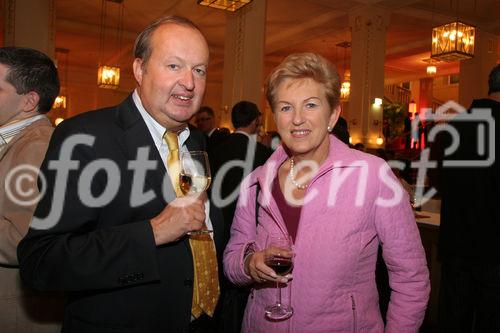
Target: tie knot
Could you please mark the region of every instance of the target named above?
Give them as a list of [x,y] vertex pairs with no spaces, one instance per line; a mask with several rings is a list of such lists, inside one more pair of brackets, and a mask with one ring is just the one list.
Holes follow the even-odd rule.
[[168,147],[170,151],[177,150],[178,150],[179,146],[178,145],[178,138],[177,133],[169,131],[166,131],[163,137],[166,142]]

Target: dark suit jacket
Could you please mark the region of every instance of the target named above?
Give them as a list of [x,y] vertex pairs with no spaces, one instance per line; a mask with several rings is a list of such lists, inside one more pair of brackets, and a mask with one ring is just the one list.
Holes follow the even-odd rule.
[[[249,148],[249,139],[246,135],[239,133],[232,133],[228,138],[217,146],[215,150],[210,153],[210,161],[213,175],[215,175],[214,179],[219,176],[219,169],[226,163],[230,161],[237,160],[242,161],[246,159],[247,151]],[[242,168],[236,167],[229,170],[224,176],[221,187],[221,198],[227,198],[234,190],[239,188],[241,181],[248,175],[244,173]],[[272,150],[257,142],[253,156],[253,162],[250,168],[250,172],[259,166],[264,164],[272,154]],[[228,205],[222,208],[222,212],[224,216],[225,226],[225,236],[228,240],[231,224],[234,216],[237,200],[235,200]],[[219,190],[212,186],[211,191]]]
[[229,132],[227,133],[217,128],[216,128],[214,132],[208,138],[208,147],[210,148],[214,148],[221,144],[225,140],[229,137]]
[[[172,186],[165,168],[144,121],[129,96],[123,103],[115,107],[89,112],[67,120],[57,127],[51,140],[46,158],[40,170],[47,178],[48,189],[37,207],[35,216],[42,218],[47,216],[53,204],[64,199],[62,214],[56,225],[48,230],[36,230],[33,222],[30,231],[20,244],[18,251],[22,280],[34,289],[45,291],[70,291],[71,299],[66,309],[63,332],[121,332],[184,332],[190,323],[193,279],[193,264],[188,238],[157,247],[155,243],[149,220],[163,210],[167,203],[174,198]],[[67,188],[65,194],[53,196],[57,173],[51,169],[51,162],[59,158],[61,147],[69,136],[83,133],[96,139],[92,146],[82,144],[76,145],[70,157],[79,163],[78,169],[70,171],[67,180],[63,181]],[[136,159],[140,146],[148,149],[148,161],[156,161],[156,166],[146,173],[145,182],[134,191],[153,194],[151,200],[139,205],[131,205],[131,194],[134,181],[134,173],[129,166],[129,162]],[[111,201],[102,207],[89,207],[81,202],[78,192],[88,189],[95,198],[102,194],[108,181],[117,177],[119,186],[118,191]],[[117,169],[107,174],[102,169],[94,174],[89,189],[78,183],[82,169],[101,159],[111,160]],[[222,254],[221,242],[222,218],[219,210],[212,206],[211,215],[218,254]],[[192,129],[187,145],[190,150],[204,149],[203,133]],[[170,198],[164,199],[162,192],[162,182],[165,178]]]
[[[439,255],[441,260],[455,262],[461,265],[500,265],[500,247],[497,242],[500,234],[500,215],[498,207],[498,200],[500,196],[500,169],[498,161],[498,153],[500,144],[499,127],[500,103],[490,99],[479,99],[472,102],[471,109],[477,108],[480,115],[485,111],[481,109],[490,109],[494,121],[495,139],[495,158],[493,164],[487,167],[443,167],[439,169],[439,180],[432,183],[439,188],[442,199],[441,208],[441,221],[439,237]],[[443,156],[443,150],[452,145],[452,137],[446,132],[440,132],[431,150],[440,164],[443,159],[449,161],[457,160],[478,161],[485,160],[489,155],[478,154],[478,121],[452,121],[447,124],[454,127],[460,136],[460,144],[453,153]],[[489,135],[493,129],[483,123],[485,135]],[[485,152],[488,152],[491,142],[486,141]]]
[[224,132],[217,128],[213,132],[210,136],[206,136],[208,144],[208,152],[210,152],[214,150],[218,145],[226,139],[228,138],[229,134],[229,133]]

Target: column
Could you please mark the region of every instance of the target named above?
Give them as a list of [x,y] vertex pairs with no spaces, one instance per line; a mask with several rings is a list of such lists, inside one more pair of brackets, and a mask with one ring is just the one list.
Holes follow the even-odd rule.
[[427,77],[425,78],[421,78],[419,81],[419,89],[418,107],[419,109],[426,108],[432,108],[433,100],[433,78],[431,77]]
[[389,14],[384,10],[374,7],[366,6],[349,12],[349,22],[352,36],[351,69],[351,90],[349,104],[349,129],[353,144],[361,142],[367,147],[372,148],[381,147],[375,143],[377,138],[382,133],[383,107],[374,105],[375,98],[384,98],[384,72],[385,52],[386,30],[389,23]]
[[433,77],[427,77],[425,78],[421,78],[419,82],[419,98],[417,104],[419,115],[422,122],[421,130],[419,133],[419,147],[424,149],[427,145],[427,135],[430,129],[431,124],[426,121],[425,112],[429,109],[433,107]]
[[251,3],[235,13],[226,13],[226,32],[224,56],[223,85],[222,105],[221,126],[231,127],[230,112],[233,105],[242,100],[247,100],[256,103],[262,111],[264,111],[263,96],[264,54],[265,39],[266,5],[267,1],[263,0],[259,0]]
[[55,5],[54,0],[5,0],[4,7],[5,11],[4,42],[5,46],[11,46],[28,47],[36,49],[45,53],[54,59],[55,43]]
[[486,97],[488,92],[488,76],[492,68],[496,65],[498,44],[498,37],[495,35],[481,30],[477,27],[476,31],[475,44],[475,53],[473,58],[468,60],[464,60],[460,62],[459,102],[463,107],[468,108],[471,104],[473,99],[482,98]]

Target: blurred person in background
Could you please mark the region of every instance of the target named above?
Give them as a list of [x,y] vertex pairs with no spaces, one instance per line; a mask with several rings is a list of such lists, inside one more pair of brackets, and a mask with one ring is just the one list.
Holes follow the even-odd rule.
[[214,112],[212,108],[208,106],[201,106],[195,117],[195,121],[197,128],[201,130],[206,136],[207,141],[208,145],[208,152],[212,151],[215,147],[225,139],[226,139],[229,134],[227,131],[219,129],[216,125],[215,120],[215,116]]
[[486,166],[472,166],[442,167],[442,161],[483,161],[485,157],[478,150],[478,133],[479,129],[477,121],[456,121],[463,115],[458,115],[450,120],[445,126],[453,126],[461,140],[456,150],[448,155],[444,155],[444,149],[453,143],[453,138],[445,132],[439,133],[432,147],[432,155],[436,156],[439,164],[437,176],[438,180],[434,179],[433,184],[438,187],[441,195],[441,221],[439,233],[439,258],[442,262],[441,273],[439,312],[439,322],[440,332],[500,332],[500,248],[499,244],[500,234],[500,214],[497,201],[500,197],[500,171],[497,152],[500,145],[499,125],[500,103],[500,65],[496,65],[490,72],[488,83],[489,88],[488,97],[474,100],[468,113],[473,111],[481,115],[491,112],[495,127],[485,126],[487,136],[495,130],[494,142],[486,142],[495,147],[492,165]]
[[[256,104],[248,101],[240,101],[233,106],[231,113],[231,119],[235,132],[229,135],[227,139],[218,145],[216,150],[211,153],[210,160],[214,175],[214,182],[212,188],[212,197],[217,196],[231,201],[221,207],[225,223],[225,241],[229,239],[229,232],[233,219],[241,183],[246,176],[257,167],[265,163],[271,154],[272,150],[256,140],[261,126],[261,114]],[[224,298],[221,312],[225,320],[225,326],[222,332],[240,332],[242,320],[249,289],[236,286],[224,279],[226,294]],[[232,163],[238,164],[229,169],[225,168]]]
[[[27,289],[21,285],[17,255],[17,245],[27,232],[34,212],[39,191],[36,180],[38,169],[45,155],[53,129],[49,119],[45,114],[51,109],[54,101],[59,92],[60,85],[56,67],[48,56],[34,49],[13,47],[0,48],[0,145],[0,185],[0,329],[2,333],[59,332],[63,316],[63,298],[54,294],[43,295]],[[23,184],[21,188],[16,187],[18,180]],[[21,172],[10,173],[20,168]]]

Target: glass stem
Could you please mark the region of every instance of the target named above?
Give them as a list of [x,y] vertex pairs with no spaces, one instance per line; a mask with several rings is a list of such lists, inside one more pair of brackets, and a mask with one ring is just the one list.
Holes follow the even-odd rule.
[[277,305],[280,307],[282,303],[281,298],[281,291],[278,280],[276,283],[277,293]]

